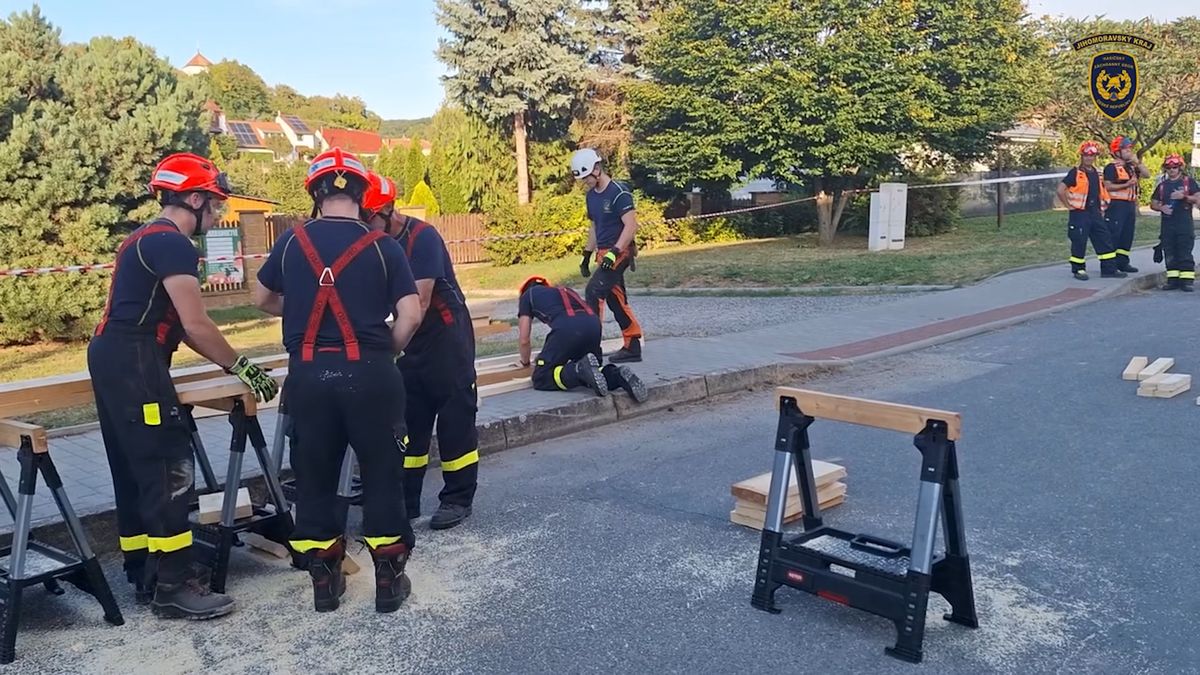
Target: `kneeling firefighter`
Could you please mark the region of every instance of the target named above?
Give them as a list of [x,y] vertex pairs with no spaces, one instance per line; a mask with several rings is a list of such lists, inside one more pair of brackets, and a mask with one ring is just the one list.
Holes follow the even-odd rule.
[[[283,318],[284,344],[289,354],[288,403],[295,430],[291,458],[297,490],[297,518],[290,546],[307,557],[317,612],[336,610],[346,586],[341,567],[345,554],[344,527],[336,491],[347,443],[354,449],[361,469],[363,496],[363,533],[375,565],[377,612],[395,612],[412,589],[404,569],[416,540],[406,515],[401,476],[404,453],[402,423],[406,388],[392,360],[408,343],[419,322],[419,304],[412,275],[400,245],[360,221],[360,208],[368,182],[367,170],[356,157],[336,147],[317,156],[310,165],[304,187],[314,201],[314,219],[280,236],[259,274],[254,300],[262,310]],[[385,322],[394,315],[392,327]]]
[[624,388],[639,404],[648,398],[646,387],[628,366],[611,364],[600,367],[602,326],[597,313],[571,288],[550,285],[546,279],[535,276],[525,280],[520,289],[518,312],[520,358],[522,365],[531,365],[531,338],[533,317],[549,326],[550,330],[532,372],[532,381],[535,389],[564,391],[583,386],[590,388],[599,396],[607,396],[610,391]]

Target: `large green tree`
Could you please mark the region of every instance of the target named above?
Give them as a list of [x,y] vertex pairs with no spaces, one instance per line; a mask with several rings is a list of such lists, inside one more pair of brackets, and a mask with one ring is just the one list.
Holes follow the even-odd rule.
[[830,243],[852,191],[899,167],[904,154],[916,147],[933,148],[964,159],[986,155],[995,147],[994,133],[1010,126],[1031,100],[1030,83],[1037,79],[1038,43],[1022,23],[1023,7],[1020,0],[956,2],[949,0],[883,0],[866,4],[847,0],[675,0],[662,16],[644,51],[644,64],[655,79],[630,88],[629,99],[635,134],[634,159],[680,190],[695,186],[721,191],[748,174],[809,186],[817,200],[821,242]]
[[[1184,17],[1171,22],[1058,19],[1047,19],[1042,24],[1042,33],[1052,46],[1049,61],[1050,84],[1042,109],[1052,127],[1078,139],[1108,140],[1119,133],[1137,138],[1137,152],[1141,155],[1163,142],[1190,142],[1191,127],[1187,124],[1200,110],[1200,18]],[[1139,92],[1133,109],[1116,123],[1099,113],[1091,99],[1089,82],[1091,58],[1096,54],[1114,49],[1132,54],[1137,59]],[[1128,33],[1156,42],[1152,52],[1132,45],[1100,44],[1078,51],[1073,50],[1071,43],[1087,36],[1103,33]]]
[[505,140],[497,130],[455,104],[451,103],[442,106],[434,116],[431,125],[431,154],[429,158],[429,173],[432,186],[445,213],[490,211],[507,199],[512,200],[511,192],[498,187],[511,180],[512,157]]
[[251,68],[235,60],[224,60],[209,67],[207,72],[197,77],[208,86],[210,95],[221,107],[229,119],[256,118],[270,112],[270,102],[269,89],[261,77]]
[[424,180],[426,169],[426,158],[423,153],[421,143],[415,139],[405,153],[403,188],[406,199],[410,199],[416,185]]
[[566,119],[580,94],[588,45],[576,2],[572,0],[437,0],[438,20],[450,36],[441,40],[437,52],[438,58],[449,67],[450,73],[444,79],[449,96],[469,112],[493,124],[504,124],[511,129],[516,161],[517,202],[526,205],[530,197],[527,138],[531,127],[539,124],[538,116],[550,121]]
[[398,146],[394,146],[390,148],[382,148],[375,162],[374,170],[380,174],[392,179],[396,184],[399,198],[406,198],[407,194],[404,189],[404,182],[407,150]]
[[[3,264],[22,268],[109,262],[122,234],[153,215],[157,207],[145,189],[153,164],[171,151],[207,152],[208,144],[199,121],[203,94],[189,77],[180,82],[172,66],[148,47],[132,39],[96,38],[85,44],[62,45],[58,30],[35,8],[0,21],[0,250]],[[0,343],[84,336],[95,326],[110,277],[108,273],[70,273],[0,280]]]

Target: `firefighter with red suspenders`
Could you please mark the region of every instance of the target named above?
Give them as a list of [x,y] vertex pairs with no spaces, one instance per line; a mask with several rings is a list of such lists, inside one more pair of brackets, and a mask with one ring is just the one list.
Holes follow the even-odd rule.
[[[363,486],[363,533],[375,566],[377,612],[395,612],[412,589],[404,568],[415,542],[402,491],[404,382],[394,367],[395,355],[406,347],[420,320],[415,283],[401,247],[394,240],[360,221],[360,209],[368,184],[368,171],[356,157],[336,147],[317,156],[310,165],[304,187],[314,200],[314,219],[280,236],[259,274],[254,298],[260,309],[283,318],[283,340],[290,357],[287,386],[289,411],[295,427],[291,459],[298,494],[296,523],[290,544],[295,552],[307,556],[317,612],[336,610],[346,586],[341,567],[345,556],[344,526],[336,492],[347,443],[357,455]],[[385,321],[394,315],[391,328]]]
[[274,398],[278,385],[266,372],[234,351],[205,312],[200,290],[197,250],[190,239],[216,223],[230,191],[228,180],[209,160],[186,152],[168,156],[156,166],[148,186],[163,207],[157,219],[135,230],[119,247],[103,315],[88,346],[88,366],[102,435],[113,480],[120,547],[125,557],[125,570],[139,603],[149,602],[154,615],[167,618],[209,619],[229,613],[235,608],[232,598],[209,591],[191,557],[192,533],[188,516],[193,495],[194,457],[187,417],[178,401],[169,370],[172,357],[181,341],[247,383],[261,402]]
[[423,320],[398,363],[409,395],[405,416],[410,441],[404,461],[404,489],[410,519],[420,514],[420,500],[435,424],[444,485],[439,494],[439,507],[429,522],[431,529],[449,529],[459,524],[471,514],[478,476],[477,402],[475,360],[475,337],[465,298],[457,282],[449,252],[440,234],[428,223],[394,211],[395,186],[389,179],[375,175],[366,201],[371,225],[395,237],[405,250],[415,278]]
[[600,367],[601,347],[601,324],[596,312],[571,288],[551,286],[545,278],[533,276],[521,285],[518,305],[520,358],[522,365],[531,365],[531,345],[532,322],[534,318],[551,328],[531,374],[535,390],[564,391],[579,387],[587,387],[602,397],[617,389],[625,389],[639,404],[648,398],[646,387],[628,366],[611,364]]

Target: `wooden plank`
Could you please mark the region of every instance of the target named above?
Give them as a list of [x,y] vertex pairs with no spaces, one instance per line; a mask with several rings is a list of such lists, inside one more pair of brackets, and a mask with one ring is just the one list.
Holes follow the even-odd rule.
[[[846,484],[839,481],[824,486],[818,490],[817,499],[819,505],[837,497],[845,496],[847,489]],[[737,499],[735,503],[735,510],[746,515],[752,515],[765,516],[766,510],[766,503]],[[794,498],[789,498],[785,506],[785,516],[791,517],[802,513],[803,509],[802,503],[798,496]]]
[[493,370],[482,372],[477,372],[477,377],[476,382],[479,387],[505,382],[516,379],[526,379],[531,378],[532,368],[527,366],[521,366],[515,363],[511,363],[507,368]]
[[1138,375],[1142,370],[1146,368],[1149,362],[1148,357],[1140,356],[1135,356],[1130,361],[1122,373],[1122,379],[1135,381],[1138,380]]
[[[224,492],[199,495],[199,512],[197,517],[200,524],[212,524],[220,521],[224,497]],[[235,512],[235,520],[253,516],[253,506],[248,488],[242,486],[237,492]]]
[[[730,518],[731,522],[757,530],[762,530],[765,524],[765,515],[762,517],[745,515],[735,509],[730,512]],[[842,496],[831,499],[829,502],[818,504],[823,512],[844,503],[846,497]],[[803,516],[799,514],[794,516],[784,518],[784,524],[789,524],[798,521]]]
[[255,532],[243,532],[238,535],[241,541],[252,547],[276,558],[285,559],[290,557],[290,552],[288,548],[277,542],[270,540]]
[[[731,493],[735,498],[758,502],[765,504],[768,498],[770,486],[771,472],[767,472],[735,483],[731,487]],[[845,468],[836,464],[819,460],[812,460],[812,464],[815,483],[819,490],[822,486],[830,484],[846,477],[847,473]],[[788,498],[798,497],[799,493],[798,483],[795,478],[794,471],[789,475]]]
[[1138,376],[1138,380],[1145,380],[1151,377],[1165,372],[1174,366],[1175,360],[1171,358],[1162,357],[1157,359],[1139,372]]
[[1154,397],[1165,398],[1172,398],[1191,389],[1191,375],[1181,374],[1177,374],[1168,378],[1158,385],[1154,393]]
[[532,383],[530,379],[526,378],[522,378],[478,387],[477,391],[480,398],[488,397],[525,389],[532,388]]
[[48,452],[48,443],[46,431],[43,427],[13,420],[0,420],[0,446],[4,446],[19,449],[21,444],[21,436],[26,435],[31,437],[34,452],[38,454]]
[[832,394],[790,387],[777,387],[776,392],[776,407],[783,397],[795,398],[802,413],[820,419],[825,419],[916,434],[922,431],[929,420],[939,420],[946,423],[948,440],[959,440],[961,433],[961,417],[959,413],[941,410]]

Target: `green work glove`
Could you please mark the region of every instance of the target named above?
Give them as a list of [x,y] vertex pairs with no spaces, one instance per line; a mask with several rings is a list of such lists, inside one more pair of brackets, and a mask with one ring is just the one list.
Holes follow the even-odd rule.
[[583,252],[583,257],[580,266],[581,275],[586,278],[590,276],[590,261],[593,251],[584,249]]
[[240,355],[231,368],[226,371],[235,375],[253,391],[258,402],[267,402],[273,399],[278,393],[278,385],[270,375],[264,369],[250,361],[245,355]]
[[601,259],[600,267],[605,270],[612,270],[616,265],[617,259],[622,251],[614,247],[607,252]]

